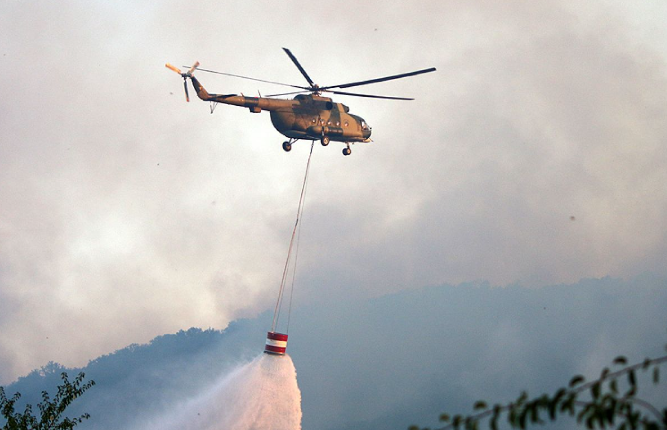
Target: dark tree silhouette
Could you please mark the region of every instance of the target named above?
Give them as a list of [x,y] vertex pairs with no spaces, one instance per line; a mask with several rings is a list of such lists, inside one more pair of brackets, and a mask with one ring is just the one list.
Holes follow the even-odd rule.
[[3,387],[0,387],[0,413],[6,421],[1,430],[70,430],[85,420],[89,418],[89,414],[84,414],[77,418],[63,417],[64,412],[71,403],[96,383],[91,380],[84,383],[85,373],[81,373],[70,383],[67,373],[63,372],[61,376],[63,383],[57,387],[57,393],[52,400],[47,391],[42,391],[42,400],[38,405],[39,412],[37,416],[33,415],[32,405],[28,403],[22,413],[14,411],[16,403],[21,397],[21,393],[15,393],[11,398],[7,398]]
[[[629,366],[626,357],[619,356],[612,363],[619,368],[613,371],[607,367],[603,369],[598,379],[588,382],[580,375],[573,377],[567,386],[559,389],[552,395],[547,394],[531,399],[527,392],[523,392],[515,401],[507,404],[496,404],[491,407],[487,402],[480,400],[473,405],[474,414],[460,415],[441,414],[440,421],[447,424],[438,430],[455,429],[477,430],[485,420],[491,430],[497,430],[500,419],[505,415],[507,424],[512,428],[525,430],[528,426],[557,420],[561,416],[575,417],[578,423],[584,425],[589,429],[616,428],[620,430],[640,429],[649,430],[667,429],[667,406],[661,410],[650,402],[637,397],[638,389],[637,372],[649,372],[655,385],[660,383],[660,365],[667,362],[667,356],[646,360]],[[412,425],[408,430],[431,430]]]

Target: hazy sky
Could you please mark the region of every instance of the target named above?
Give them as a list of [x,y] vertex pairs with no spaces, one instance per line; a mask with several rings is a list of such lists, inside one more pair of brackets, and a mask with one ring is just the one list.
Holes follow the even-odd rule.
[[[6,1],[0,5],[0,55],[5,77],[0,93],[0,384],[52,360],[73,366],[126,345],[192,326],[223,328],[233,318],[252,315],[273,305],[294,217],[309,144],[302,141],[288,154],[281,151],[282,136],[272,128],[268,115],[222,105],[210,116],[208,104],[197,100],[185,104],[181,79],[163,66],[166,61],[181,65],[200,60],[202,67],[296,84],[305,82],[280,47],[289,47],[315,81],[323,86],[436,66],[437,73],[366,87],[364,91],[417,98],[411,103],[338,97],[373,126],[373,144],[355,145],[351,157],[342,157],[340,144],[315,148],[300,246],[297,300],[334,300],[343,297],[370,296],[437,283],[485,279],[498,286],[516,282],[534,287],[600,276],[629,277],[647,271],[667,275],[667,120],[667,5],[656,0],[631,5],[617,1],[598,1],[584,5],[574,1],[431,1],[387,6],[384,2],[213,1],[188,4],[182,2]],[[201,82],[212,92],[272,93],[283,88],[200,73]]]

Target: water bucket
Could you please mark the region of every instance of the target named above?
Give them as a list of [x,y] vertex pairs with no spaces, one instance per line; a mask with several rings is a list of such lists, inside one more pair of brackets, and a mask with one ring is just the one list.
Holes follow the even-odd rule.
[[269,354],[278,355],[284,355],[286,350],[287,345],[288,335],[274,332],[267,332],[267,338],[264,352]]

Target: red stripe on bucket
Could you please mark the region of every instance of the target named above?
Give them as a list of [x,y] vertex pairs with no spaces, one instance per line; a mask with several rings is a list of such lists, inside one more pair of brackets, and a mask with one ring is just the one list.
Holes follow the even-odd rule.
[[264,352],[266,353],[278,355],[284,355],[286,350],[288,335],[279,333],[271,332],[267,332],[267,339]]
[[288,335],[274,332],[268,332],[267,335],[267,339],[277,340],[282,341],[287,341],[288,339]]

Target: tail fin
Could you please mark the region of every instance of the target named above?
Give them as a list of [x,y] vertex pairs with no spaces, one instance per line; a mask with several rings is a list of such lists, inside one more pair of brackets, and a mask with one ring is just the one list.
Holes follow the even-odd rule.
[[200,99],[206,101],[211,100],[215,97],[212,97],[195,77],[191,75],[190,78],[192,82],[192,84],[197,94]]

